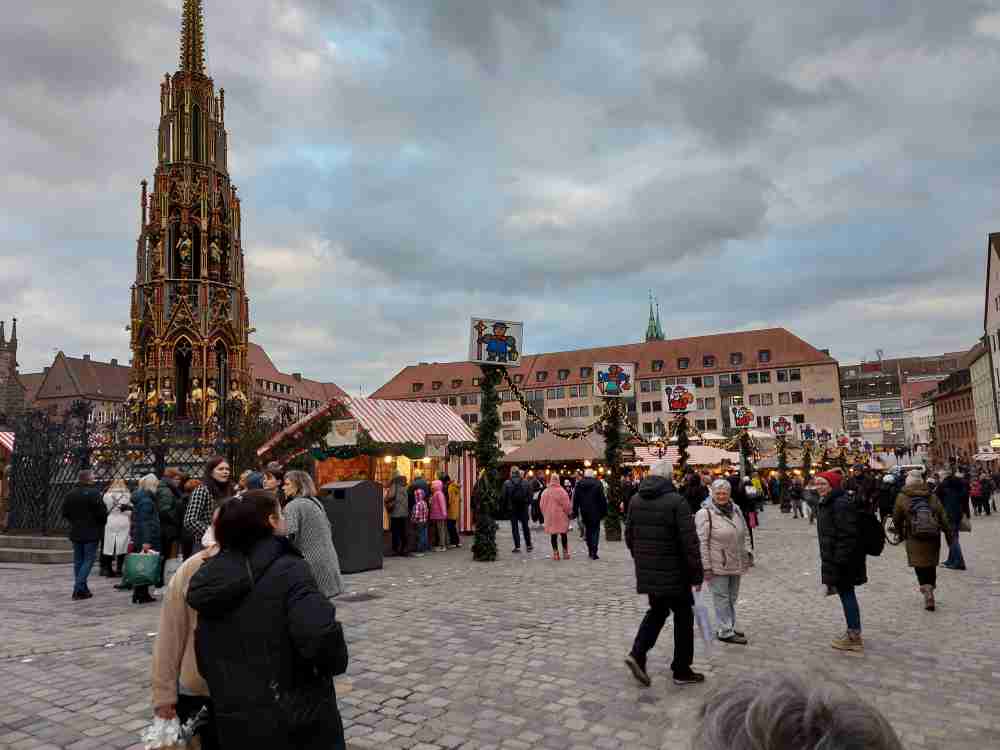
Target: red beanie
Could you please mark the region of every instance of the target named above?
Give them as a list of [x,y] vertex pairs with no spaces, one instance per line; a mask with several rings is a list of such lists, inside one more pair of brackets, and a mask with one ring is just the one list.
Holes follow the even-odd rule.
[[840,488],[842,480],[842,476],[839,472],[833,471],[827,471],[816,474],[816,478],[823,478],[830,484],[831,488],[835,490]]

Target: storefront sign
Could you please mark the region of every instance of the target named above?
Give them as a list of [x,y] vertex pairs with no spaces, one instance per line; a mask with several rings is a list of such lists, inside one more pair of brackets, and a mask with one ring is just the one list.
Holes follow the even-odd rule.
[[665,388],[665,397],[667,402],[668,410],[673,413],[683,413],[688,411],[691,404],[695,402],[695,397],[685,385],[667,385]]
[[357,446],[359,425],[358,420],[354,419],[346,419],[344,420],[336,420],[331,423],[331,428],[326,438],[327,445],[331,447]]
[[803,423],[798,425],[798,429],[799,439],[803,441],[813,441],[817,439],[817,433],[813,424],[809,423]]
[[634,396],[634,363],[594,363],[593,368],[595,392],[604,397],[617,397],[621,398]]
[[425,457],[430,458],[445,459],[447,457],[449,438],[447,434],[427,434],[425,437]]
[[857,404],[857,411],[860,413],[877,414],[881,414],[881,402],[877,401],[872,402],[862,402]]
[[491,319],[471,318],[469,360],[475,363],[515,367],[519,365],[523,343],[523,323]]
[[824,428],[818,431],[817,435],[817,439],[819,443],[825,445],[831,441],[832,437],[832,433],[828,430]]
[[755,423],[755,416],[748,406],[742,405],[731,405],[730,410],[733,427],[740,429],[749,429],[753,427]]
[[786,436],[792,433],[794,427],[794,423],[792,417],[785,415],[775,417],[772,423],[772,430],[776,436]]
[[842,432],[838,432],[836,440],[836,445],[841,448],[845,448],[849,446],[850,442],[850,438],[846,433]]
[[880,414],[874,414],[872,415],[866,415],[861,418],[861,428],[863,432],[881,432],[883,423]]
[[811,405],[831,404],[834,403],[834,399],[831,397],[818,397],[814,398],[809,398],[807,402]]

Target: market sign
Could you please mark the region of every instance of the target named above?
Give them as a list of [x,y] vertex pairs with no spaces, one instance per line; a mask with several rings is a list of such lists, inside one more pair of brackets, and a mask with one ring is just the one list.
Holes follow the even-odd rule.
[[803,423],[798,425],[799,439],[803,441],[813,441],[817,439],[817,433],[813,424],[809,423]]
[[824,445],[830,442],[833,436],[831,432],[824,428],[819,430],[817,434],[817,439],[820,443]]
[[850,443],[850,439],[848,435],[844,432],[838,432],[836,440],[836,445],[839,447],[844,448],[848,447]]
[[359,422],[355,419],[346,419],[342,420],[334,420],[331,424],[330,430],[326,437],[326,442],[329,447],[337,447],[356,446],[358,440]]
[[472,318],[470,329],[469,360],[473,363],[514,367],[519,366],[523,344],[523,323],[491,319]]
[[755,425],[755,416],[749,407],[742,405],[731,405],[730,408],[732,423],[735,428],[740,429],[749,429]]
[[685,385],[680,384],[678,385],[667,385],[665,388],[665,396],[668,407],[668,411],[675,413],[683,413],[688,411],[691,404],[695,402],[695,397]]
[[425,437],[425,457],[430,458],[445,459],[447,456],[449,437],[447,434],[427,434]]
[[594,381],[593,385],[595,393],[605,397],[611,397],[622,398],[634,395],[634,363],[594,363],[593,368]]
[[775,418],[772,423],[772,430],[776,436],[786,436],[792,433],[794,426],[794,420],[789,416],[783,415]]

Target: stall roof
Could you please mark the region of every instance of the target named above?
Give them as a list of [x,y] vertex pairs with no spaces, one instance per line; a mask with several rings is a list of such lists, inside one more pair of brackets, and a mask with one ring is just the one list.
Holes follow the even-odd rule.
[[603,440],[600,436],[592,435],[572,440],[558,437],[548,432],[539,436],[501,458],[501,463],[510,464],[551,463],[588,460],[595,461],[603,460],[604,455]]
[[[688,465],[695,466],[713,466],[719,464],[725,459],[735,465],[740,462],[740,454],[713,447],[700,445],[689,445],[687,450],[689,454]],[[636,462],[646,466],[651,466],[661,459],[657,448],[640,446],[635,448],[636,456]],[[663,458],[669,458],[676,464],[678,460],[678,448],[672,444],[664,451]]]
[[283,438],[302,429],[314,420],[324,417],[337,405],[343,405],[353,418],[358,420],[360,426],[368,432],[375,443],[409,443],[424,445],[426,434],[447,434],[450,442],[470,443],[475,442],[475,436],[460,416],[445,405],[420,402],[408,402],[344,397],[339,399],[334,398],[302,419],[278,433],[256,451],[259,456],[263,456]]
[[7,451],[9,453],[13,452],[15,440],[15,433],[11,432],[0,432],[0,449]]

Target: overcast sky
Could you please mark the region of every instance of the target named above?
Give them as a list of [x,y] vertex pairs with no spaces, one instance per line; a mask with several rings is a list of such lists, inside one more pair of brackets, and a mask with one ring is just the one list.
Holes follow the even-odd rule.
[[[965,349],[982,333],[986,234],[1000,227],[995,187],[1000,171],[1000,6],[996,2],[875,0],[726,1],[544,0],[204,0],[208,71],[226,91],[231,176],[240,189],[254,337],[282,369],[372,392],[407,363],[463,359],[467,317],[478,315],[524,319],[527,353],[637,341],[645,331],[647,289],[657,293],[668,338],[756,327],[784,326],[842,361]],[[181,0],[31,0],[0,24],[0,144],[0,317],[19,317],[21,371],[40,370],[56,351],[128,360],[129,285],[134,278],[140,180],[152,175],[161,78],[177,66]]]

